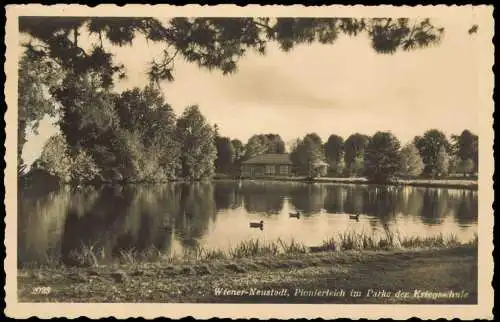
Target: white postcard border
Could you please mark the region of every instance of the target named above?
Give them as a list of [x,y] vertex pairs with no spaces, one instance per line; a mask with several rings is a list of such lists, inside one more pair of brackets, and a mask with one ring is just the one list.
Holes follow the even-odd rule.
[[[423,318],[459,318],[463,319],[492,318],[493,290],[491,283],[493,275],[492,239],[493,217],[493,138],[493,73],[491,69],[478,71],[478,90],[482,103],[479,109],[480,130],[479,137],[480,164],[479,175],[479,222],[478,226],[479,246],[479,272],[478,305],[387,305],[289,304],[138,304],[126,303],[120,304],[70,303],[17,303],[17,263],[16,259],[17,241],[17,174],[16,170],[17,120],[17,93],[18,27],[17,18],[22,15],[123,16],[285,16],[347,16],[351,17],[374,16],[422,16],[431,17],[439,13],[452,15],[457,10],[470,10],[482,20],[481,31],[493,36],[493,6],[400,6],[335,6],[307,7],[299,5],[287,6],[265,6],[251,5],[243,7],[232,5],[205,6],[193,5],[180,6],[160,5],[127,5],[123,7],[112,5],[102,5],[92,8],[80,5],[56,5],[48,6],[31,4],[27,5],[10,5],[6,7],[6,54],[5,71],[6,75],[5,92],[7,107],[5,118],[6,125],[5,188],[6,225],[5,242],[7,254],[4,265],[6,276],[6,316],[24,318],[35,316],[42,318],[61,317],[72,318],[82,316],[93,318],[112,316],[119,318],[136,317],[153,318],[162,316],[176,318],[191,316],[198,318],[312,318],[392,318],[405,319],[413,317]],[[493,43],[483,43],[478,59],[493,66]]]

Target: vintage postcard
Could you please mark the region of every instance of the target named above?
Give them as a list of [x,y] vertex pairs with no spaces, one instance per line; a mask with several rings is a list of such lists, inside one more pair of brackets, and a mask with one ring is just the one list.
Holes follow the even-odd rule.
[[493,300],[493,127],[493,6],[422,6],[418,7],[364,6],[149,6],[11,5],[6,7],[6,164],[5,177],[6,235],[6,312],[9,317],[89,317],[304,318],[492,318]]

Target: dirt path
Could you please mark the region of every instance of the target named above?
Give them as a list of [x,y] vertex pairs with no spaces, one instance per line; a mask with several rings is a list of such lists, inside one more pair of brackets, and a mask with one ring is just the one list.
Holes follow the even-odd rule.
[[[68,269],[19,270],[19,297],[21,301],[98,302],[206,302],[261,303],[441,303],[477,303],[477,254],[474,248],[454,248],[437,250],[328,253],[303,255],[299,257],[246,259],[176,265],[157,263],[132,266]],[[36,287],[50,287],[50,294],[33,294]]]

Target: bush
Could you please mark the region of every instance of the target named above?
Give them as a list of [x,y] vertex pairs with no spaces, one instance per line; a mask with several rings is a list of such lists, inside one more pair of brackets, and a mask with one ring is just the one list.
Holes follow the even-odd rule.
[[99,168],[92,157],[84,150],[79,150],[73,160],[70,170],[71,174],[71,181],[76,182],[88,182],[93,180],[97,178],[100,173],[100,169]]
[[69,152],[68,145],[64,136],[60,134],[52,136],[48,139],[43,148],[39,159],[34,162],[33,168],[43,170],[56,177],[63,182],[68,182],[72,176],[70,174],[72,161]]

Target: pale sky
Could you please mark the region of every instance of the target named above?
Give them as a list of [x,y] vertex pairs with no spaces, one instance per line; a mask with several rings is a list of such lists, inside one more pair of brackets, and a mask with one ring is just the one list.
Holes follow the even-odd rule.
[[[336,134],[346,138],[351,134],[358,132],[369,135],[377,131],[391,131],[404,143],[432,128],[441,129],[448,135],[460,132],[465,129],[478,133],[478,93],[477,72],[487,67],[478,60],[479,45],[491,40],[488,34],[481,32],[481,22],[466,11],[459,11],[462,16],[452,15],[448,18],[434,18],[431,22],[445,28],[445,35],[440,46],[409,52],[399,52],[393,55],[375,54],[366,35],[352,38],[341,36],[334,45],[300,45],[287,54],[270,45],[266,57],[251,53],[240,61],[237,73],[225,77],[218,71],[209,72],[179,59],[175,66],[175,82],[161,84],[166,98],[179,116],[187,105],[197,104],[210,123],[217,123],[222,135],[240,139],[245,143],[251,135],[261,133],[279,133],[286,142],[311,132],[316,132],[325,142],[330,134]],[[132,47],[115,48],[116,60],[125,64],[128,79],[116,85],[118,90],[146,85],[148,62],[160,53],[162,48],[151,44],[140,38],[135,41]],[[38,136],[29,135],[22,155],[26,163],[31,163],[39,154],[45,140],[58,131],[49,121],[43,121],[40,127]],[[469,35],[467,30],[476,23],[480,26],[477,34]]]

